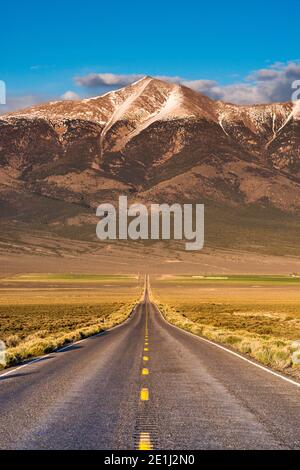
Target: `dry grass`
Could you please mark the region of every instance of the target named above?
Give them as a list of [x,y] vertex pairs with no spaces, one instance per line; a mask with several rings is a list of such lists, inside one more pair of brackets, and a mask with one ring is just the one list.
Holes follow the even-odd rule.
[[[153,285],[153,292],[161,310],[168,321],[179,327],[198,335],[226,345],[252,357],[265,365],[281,371],[285,371],[295,376],[300,377],[300,367],[293,362],[294,341],[300,339],[300,292],[298,287],[276,286],[271,285],[267,287],[262,285],[254,290],[251,283],[248,287],[230,286],[226,288],[216,285],[208,287],[191,284],[176,286],[173,281],[170,285],[157,281]],[[259,279],[255,284],[260,285]]]
[[112,303],[107,304],[91,305],[62,305],[58,306],[48,305],[42,307],[34,305],[30,306],[13,306],[0,308],[1,325],[0,330],[1,337],[7,347],[7,367],[16,364],[26,359],[38,356],[55,350],[65,345],[100,332],[123,322],[130,315],[135,303]]
[[109,279],[110,283],[96,288],[92,285],[83,287],[77,286],[74,290],[73,286],[68,285],[57,288],[50,285],[41,287],[7,287],[0,284],[1,293],[0,310],[0,339],[7,345],[7,367],[28,359],[48,353],[73,342],[100,332],[121,323],[129,316],[141,293],[141,286],[137,284],[136,280],[132,280],[130,284],[124,285],[115,281],[112,285]]

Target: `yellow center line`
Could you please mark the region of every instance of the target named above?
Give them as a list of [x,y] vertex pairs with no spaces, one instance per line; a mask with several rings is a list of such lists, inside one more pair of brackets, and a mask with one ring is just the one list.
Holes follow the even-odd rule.
[[[138,450],[152,450],[153,448],[151,441],[150,433],[146,432],[141,432],[138,445]],[[145,353],[149,351],[148,345],[149,337],[149,327],[148,329],[149,317],[148,304],[146,300],[145,307],[146,305],[145,326],[145,332],[144,349]],[[140,392],[140,401],[149,401],[149,388],[143,387]],[[141,376],[145,376],[149,375],[149,368],[143,367],[141,371]],[[145,362],[149,361],[149,355],[143,355],[143,361]]]
[[141,392],[140,393],[140,397],[141,401],[148,401],[149,399],[149,392],[148,388],[142,388]]
[[141,450],[152,450],[153,448],[151,443],[150,434],[146,432],[142,432],[140,435],[140,437],[138,449]]
[[148,305],[146,302],[146,312],[145,327],[145,333],[147,337],[148,335],[149,330],[148,327],[148,320],[149,314],[148,309]]

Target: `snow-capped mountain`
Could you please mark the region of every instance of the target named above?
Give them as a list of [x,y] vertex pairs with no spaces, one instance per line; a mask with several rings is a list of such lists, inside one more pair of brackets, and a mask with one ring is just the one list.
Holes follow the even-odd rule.
[[250,205],[273,206],[284,211],[297,211],[300,207],[300,105],[293,102],[251,106],[241,106],[215,101],[186,87],[147,77],[129,86],[95,98],[78,101],[56,101],[0,116],[0,198],[3,202],[11,198],[15,201],[18,197],[17,191],[39,195],[88,206],[94,206],[121,193],[147,201],[195,201],[210,200],[232,206]]

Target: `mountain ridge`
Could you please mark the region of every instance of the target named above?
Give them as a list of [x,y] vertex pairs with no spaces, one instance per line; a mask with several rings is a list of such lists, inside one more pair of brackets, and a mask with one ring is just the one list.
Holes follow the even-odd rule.
[[300,206],[300,105],[292,102],[261,105],[235,105],[213,100],[187,87],[146,76],[131,85],[101,96],[77,101],[55,101],[0,116],[0,199],[5,199],[8,188],[13,192],[14,187],[22,187],[22,191],[90,207],[94,207],[104,200],[114,200],[120,190],[136,199],[175,202],[210,200],[217,203],[240,207],[254,204],[260,207],[273,207],[284,212],[299,212]]

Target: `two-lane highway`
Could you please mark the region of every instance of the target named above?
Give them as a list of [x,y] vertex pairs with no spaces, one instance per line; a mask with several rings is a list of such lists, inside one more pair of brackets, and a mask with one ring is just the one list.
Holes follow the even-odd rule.
[[70,346],[62,351],[48,355],[41,360],[3,372],[0,376],[0,448],[5,449],[240,449],[300,449],[300,387],[295,383],[288,382],[200,338],[195,337],[167,323],[149,300],[146,289],[145,298],[136,308],[129,320],[118,327]]

